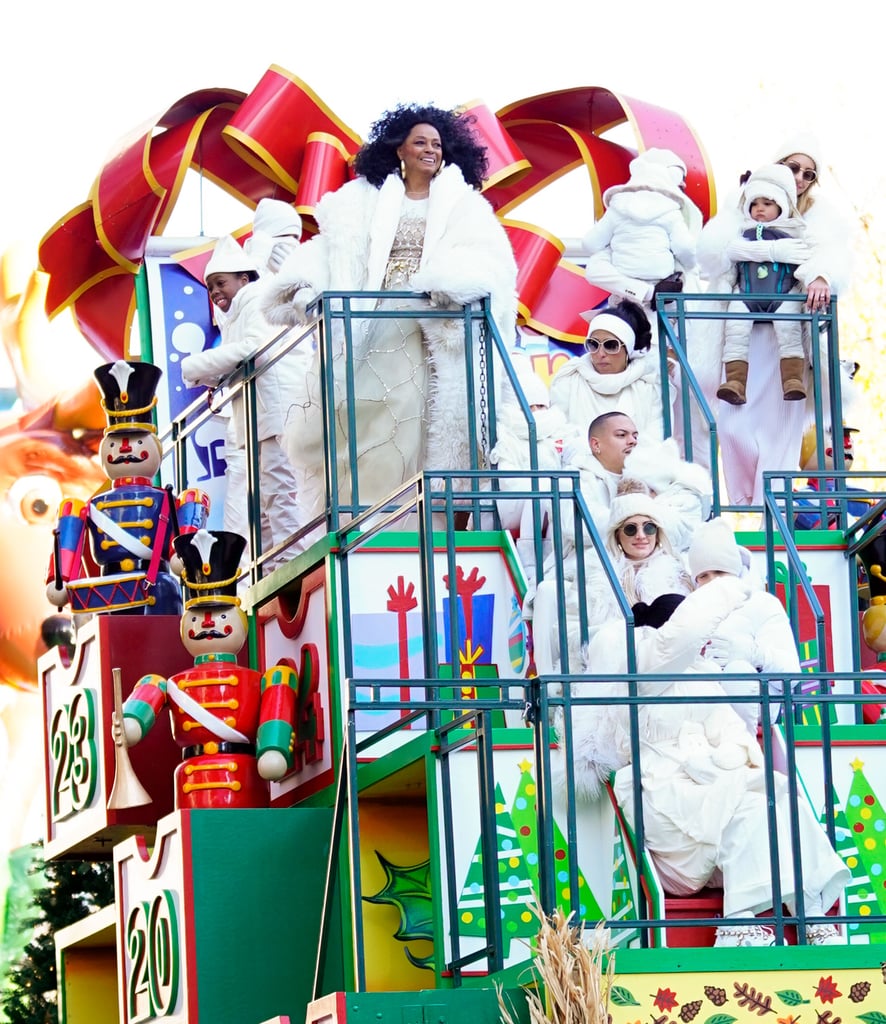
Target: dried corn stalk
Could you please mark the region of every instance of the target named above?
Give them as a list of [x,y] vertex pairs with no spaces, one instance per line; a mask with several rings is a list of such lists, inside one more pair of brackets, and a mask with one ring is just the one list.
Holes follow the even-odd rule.
[[[526,995],[532,1024],[607,1024],[611,1019],[608,1012],[609,993],[614,971],[614,953],[608,954],[608,966],[604,976],[602,963],[609,950],[609,933],[602,921],[596,926],[590,949],[582,942],[582,927],[570,927],[573,914],[567,917],[558,907],[549,918],[535,906],[541,925],[538,935],[533,968],[545,996],[544,1004],[534,990],[527,990]],[[502,1024],[517,1024],[503,1000],[500,987],[497,987]]]

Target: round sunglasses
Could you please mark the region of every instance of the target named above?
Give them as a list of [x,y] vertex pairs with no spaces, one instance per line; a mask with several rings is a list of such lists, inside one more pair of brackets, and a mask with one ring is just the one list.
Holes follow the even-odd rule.
[[[804,181],[811,183],[817,179],[817,171],[812,169],[802,169],[802,173],[801,175]],[[801,167],[796,163],[785,161],[780,162],[789,169],[795,176],[799,173],[801,173]]]
[[654,523],[650,521],[646,521],[641,526],[635,523],[629,522],[620,527],[621,531],[626,536],[631,538],[637,535],[641,530],[645,536],[650,537],[657,534],[659,527]]
[[612,354],[616,354],[625,343],[617,339],[608,339],[602,342],[588,337],[585,342],[585,350],[590,353],[596,353],[601,347],[605,353]]

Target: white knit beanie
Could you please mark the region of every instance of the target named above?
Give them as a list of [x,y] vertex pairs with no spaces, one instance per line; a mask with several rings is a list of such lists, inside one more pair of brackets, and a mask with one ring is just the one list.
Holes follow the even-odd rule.
[[291,205],[281,200],[269,198],[262,198],[255,209],[253,220],[253,232],[263,232],[273,237],[293,235],[298,239],[302,233],[302,225],[301,218]]
[[258,273],[258,268],[253,259],[246,253],[232,236],[228,235],[218,239],[214,248],[213,253],[204,271],[204,283],[212,273]]
[[691,576],[694,582],[700,573],[710,571],[721,571],[740,577],[742,570],[742,561],[740,551],[731,528],[722,518],[716,518],[699,525],[696,529],[688,551],[688,563]]
[[517,375],[527,402],[531,406],[550,407],[550,394],[547,386],[537,373],[531,371]]
[[777,163],[795,155],[805,155],[811,158],[818,173],[821,174],[825,167],[820,143],[818,139],[812,132],[802,131],[784,140],[773,155],[773,162]]
[[644,516],[661,528],[661,522],[655,500],[652,495],[642,492],[629,492],[624,494],[619,494],[611,501],[608,528],[608,533],[612,536],[622,524],[628,519],[635,516]]
[[760,168],[752,174],[745,184],[742,193],[742,209],[746,217],[750,217],[750,208],[753,201],[758,198],[765,198],[776,202],[780,208],[782,216],[787,217],[799,215],[796,206],[797,201],[795,180],[789,168],[780,164],[771,164]]

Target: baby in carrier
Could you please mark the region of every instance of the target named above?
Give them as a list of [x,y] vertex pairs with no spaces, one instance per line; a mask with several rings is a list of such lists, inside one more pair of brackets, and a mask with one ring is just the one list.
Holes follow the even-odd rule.
[[[739,237],[729,244],[727,252],[736,269],[735,299],[728,306],[729,312],[775,313],[783,306],[781,299],[754,299],[753,295],[796,294],[801,290],[803,264],[811,253],[804,239],[806,227],[796,207],[796,186],[790,170],[782,165],[768,165],[753,173],[745,183],[740,199],[740,206],[745,217]],[[751,329],[755,323],[771,323],[779,351],[783,398],[788,401],[806,399],[804,353],[801,320],[768,320],[762,316],[758,319],[726,320],[723,358],[725,379],[716,392],[719,398],[733,405],[745,404]]]

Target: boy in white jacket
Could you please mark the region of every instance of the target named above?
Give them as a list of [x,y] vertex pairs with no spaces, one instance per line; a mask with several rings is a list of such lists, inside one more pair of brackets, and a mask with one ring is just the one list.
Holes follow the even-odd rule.
[[[224,315],[219,346],[183,358],[181,366],[183,381],[189,386],[215,387],[277,333],[261,312],[257,266],[231,235],[219,239],[203,275],[211,301]],[[296,348],[255,379],[260,469],[261,537],[263,551],[285,540],[301,526],[296,504],[296,478],[281,440],[291,395],[299,376],[303,374],[310,356]],[[230,417],[226,435],[226,495],[224,509],[224,529],[249,538],[246,433],[243,397],[239,396],[230,404]],[[264,352],[257,364],[268,362],[270,352]]]

